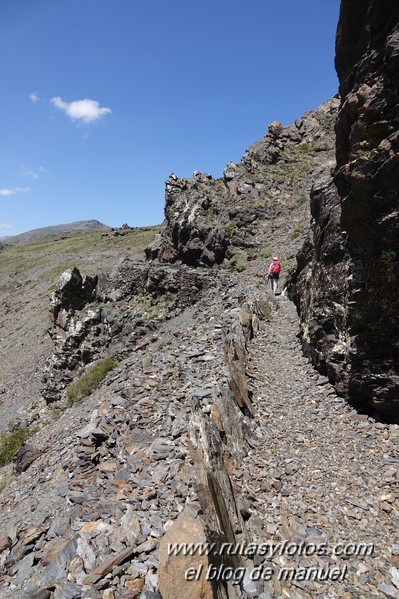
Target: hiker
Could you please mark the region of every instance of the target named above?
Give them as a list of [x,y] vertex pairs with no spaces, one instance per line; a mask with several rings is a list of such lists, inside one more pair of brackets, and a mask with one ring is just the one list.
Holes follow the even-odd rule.
[[278,257],[273,257],[273,262],[269,265],[268,272],[268,279],[270,280],[272,292],[276,295],[277,291],[278,284],[280,272],[281,272],[281,265],[279,260]]

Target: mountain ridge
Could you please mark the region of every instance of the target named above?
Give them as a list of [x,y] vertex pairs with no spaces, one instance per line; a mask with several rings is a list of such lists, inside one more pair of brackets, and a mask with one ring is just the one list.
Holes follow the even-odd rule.
[[39,240],[44,238],[62,233],[68,233],[78,231],[86,231],[101,230],[105,231],[112,228],[95,219],[91,219],[89,220],[75,221],[74,222],[48,226],[30,230],[14,236],[6,236],[0,238],[0,242],[11,243],[29,242]]

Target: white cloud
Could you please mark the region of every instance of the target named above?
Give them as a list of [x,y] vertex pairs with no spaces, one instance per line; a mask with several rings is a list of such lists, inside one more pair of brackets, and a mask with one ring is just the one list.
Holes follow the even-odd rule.
[[4,188],[0,188],[0,196],[5,196],[7,197],[13,195],[17,193],[23,192],[27,192],[31,191],[30,188],[26,187],[26,188],[17,187],[12,189]]
[[25,178],[39,179],[39,176],[35,169],[31,169],[26,167],[21,166],[22,176]]
[[91,123],[96,121],[105,115],[112,112],[111,108],[100,107],[99,102],[95,100],[88,99],[78,100],[69,103],[64,101],[59,97],[54,97],[50,100],[55,106],[66,113],[73,121],[82,121],[86,123]]
[[40,99],[37,92],[32,92],[29,97],[32,102],[33,103],[37,103]]
[[0,223],[0,229],[11,229],[12,227],[13,226],[8,224],[2,223]]
[[22,176],[26,178],[38,179],[40,175],[44,173],[45,171],[44,167],[40,166],[35,168],[25,167],[27,166],[21,166],[20,168],[22,172]]

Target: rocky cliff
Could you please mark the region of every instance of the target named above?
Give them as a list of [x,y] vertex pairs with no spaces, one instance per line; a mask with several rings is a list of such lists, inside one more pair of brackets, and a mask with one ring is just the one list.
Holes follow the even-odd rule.
[[304,348],[321,373],[327,374],[339,392],[361,407],[382,413],[395,421],[399,421],[399,373],[398,366],[399,336],[399,258],[398,254],[399,160],[398,154],[399,132],[398,91],[399,75],[399,5],[394,1],[369,1],[343,0],[336,38],[336,68],[339,76],[341,101],[336,127],[336,146],[337,166],[333,178],[324,178],[313,187],[311,195],[312,230],[299,256],[294,293],[301,317]]
[[165,220],[153,243],[146,249],[147,257],[164,262],[181,262],[193,266],[202,265],[211,266],[221,264],[224,259],[230,259],[238,253],[250,260],[257,258],[264,244],[272,246],[286,258],[294,256],[308,227],[308,195],[312,184],[323,174],[329,174],[335,165],[333,129],[339,101],[333,98],[314,110],[308,112],[289,126],[284,126],[277,122],[270,123],[266,136],[248,148],[239,164],[229,162],[221,179],[213,179],[211,175],[195,171],[191,179],[181,179],[172,174],[166,182],[165,201]]

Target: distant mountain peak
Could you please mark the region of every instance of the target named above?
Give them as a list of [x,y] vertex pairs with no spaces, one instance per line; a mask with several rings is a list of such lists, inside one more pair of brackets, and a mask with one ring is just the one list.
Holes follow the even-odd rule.
[[36,241],[53,235],[72,232],[83,231],[108,230],[112,228],[95,219],[90,220],[74,221],[75,222],[44,227],[31,230],[18,235],[5,237],[0,239],[9,243]]

